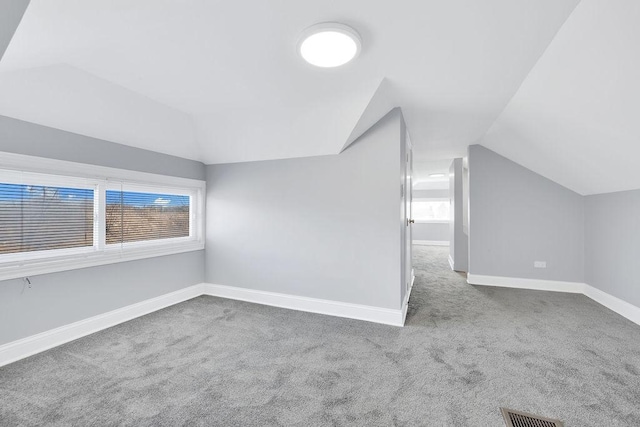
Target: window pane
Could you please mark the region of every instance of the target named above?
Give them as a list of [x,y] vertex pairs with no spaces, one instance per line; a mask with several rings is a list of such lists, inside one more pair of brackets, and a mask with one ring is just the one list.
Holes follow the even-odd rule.
[[412,215],[415,220],[430,220],[447,221],[450,219],[449,212],[450,205],[449,201],[414,201],[412,204]]
[[73,188],[0,183],[0,254],[28,252],[93,246],[94,196],[94,190]]
[[107,190],[106,195],[106,244],[112,244],[182,237],[190,237],[190,197],[183,195],[162,194],[112,190]]

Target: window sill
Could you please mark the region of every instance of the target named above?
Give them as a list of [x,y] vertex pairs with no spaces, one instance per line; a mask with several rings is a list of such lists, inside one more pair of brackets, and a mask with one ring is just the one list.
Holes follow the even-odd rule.
[[133,249],[122,251],[114,251],[86,254],[66,258],[48,259],[50,260],[43,259],[35,261],[25,261],[21,263],[15,262],[4,266],[0,266],[0,281],[78,269],[156,257],[177,254],[194,251],[202,250],[206,247],[203,242],[195,241],[178,244],[164,245],[159,245],[152,247]]

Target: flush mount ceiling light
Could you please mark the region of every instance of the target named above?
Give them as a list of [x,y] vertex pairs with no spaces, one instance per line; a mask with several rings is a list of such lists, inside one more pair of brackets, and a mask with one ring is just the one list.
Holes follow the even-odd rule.
[[440,178],[445,177],[445,174],[443,173],[435,173],[428,175],[432,178]]
[[352,27],[337,23],[322,23],[311,26],[304,31],[301,36],[298,45],[298,52],[306,61],[315,66],[326,68],[337,67],[345,64],[357,57],[361,49],[361,40],[359,35]]

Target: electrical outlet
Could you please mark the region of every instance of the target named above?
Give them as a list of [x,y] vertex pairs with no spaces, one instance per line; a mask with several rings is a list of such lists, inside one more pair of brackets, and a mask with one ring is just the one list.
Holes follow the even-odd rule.
[[534,261],[534,267],[537,268],[546,268],[546,261]]

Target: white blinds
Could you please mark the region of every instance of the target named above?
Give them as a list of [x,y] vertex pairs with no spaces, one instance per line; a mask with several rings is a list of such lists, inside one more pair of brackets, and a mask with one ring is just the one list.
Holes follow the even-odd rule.
[[7,254],[87,247],[94,247],[94,188],[78,188],[70,186],[17,184],[8,182],[0,182],[0,254]]
[[0,281],[33,275],[172,254],[204,249],[204,205],[205,185],[204,181],[17,155],[0,152]]
[[182,238],[189,237],[191,233],[190,220],[190,212],[191,196],[184,194],[162,193],[152,189],[148,191],[138,189],[125,184],[117,188],[112,187],[106,191],[106,241],[107,245],[175,238]]
[[189,239],[192,235],[192,193],[188,190],[171,190],[160,187],[142,186],[135,184],[100,181],[94,182],[77,178],[14,172],[6,172],[0,183],[0,256],[7,260],[36,256],[50,256],[55,254],[51,251],[93,251],[118,245],[148,242],[171,241],[167,239]]

